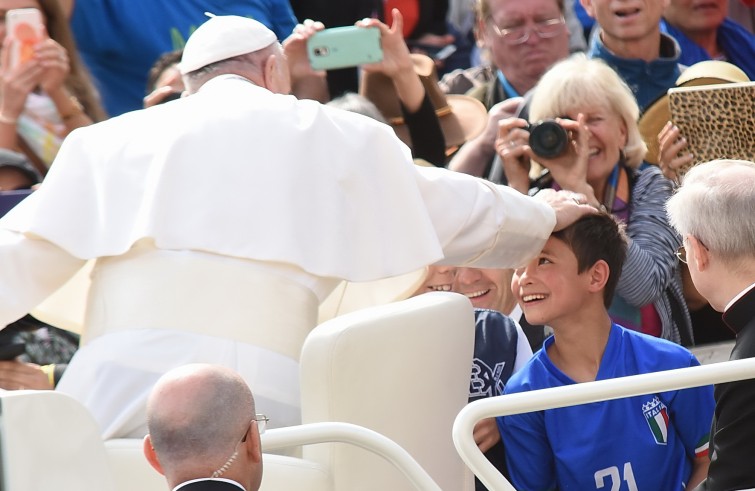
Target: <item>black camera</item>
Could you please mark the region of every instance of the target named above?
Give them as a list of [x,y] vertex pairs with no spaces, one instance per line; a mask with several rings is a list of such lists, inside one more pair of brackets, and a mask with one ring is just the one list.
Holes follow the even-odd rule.
[[569,139],[567,131],[558,123],[552,119],[547,119],[528,125],[527,129],[530,134],[528,143],[534,153],[539,156],[545,158],[552,158],[560,156],[566,150]]

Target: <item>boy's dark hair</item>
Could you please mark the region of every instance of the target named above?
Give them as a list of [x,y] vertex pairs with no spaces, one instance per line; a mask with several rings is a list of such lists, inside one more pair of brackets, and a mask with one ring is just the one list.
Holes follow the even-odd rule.
[[552,236],[564,242],[573,252],[577,260],[578,272],[582,273],[595,264],[598,260],[604,260],[609,266],[609,277],[604,288],[604,303],[607,309],[612,301],[614,292],[627,254],[628,242],[625,232],[625,226],[608,213],[597,213],[584,216],[571,225],[560,231],[554,232]]

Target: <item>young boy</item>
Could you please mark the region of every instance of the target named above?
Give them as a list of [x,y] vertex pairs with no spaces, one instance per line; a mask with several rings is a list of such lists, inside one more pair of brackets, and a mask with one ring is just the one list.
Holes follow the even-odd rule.
[[[662,490],[692,489],[706,475],[708,438],[714,407],[712,387],[706,386],[497,418],[506,448],[509,471],[514,486],[519,490]],[[523,369],[512,376],[505,388],[506,394],[699,365],[689,350],[670,342],[625,329],[611,322],[607,312],[626,254],[627,240],[621,227],[609,214],[595,214],[581,219],[571,226],[552,235],[539,255],[526,266],[515,271],[512,286],[529,324],[548,324],[555,332]]]

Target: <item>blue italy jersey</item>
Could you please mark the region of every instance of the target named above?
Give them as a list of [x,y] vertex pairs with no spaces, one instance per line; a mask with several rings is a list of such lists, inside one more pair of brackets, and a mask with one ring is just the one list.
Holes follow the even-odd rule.
[[[706,455],[714,405],[712,386],[660,393],[497,418],[507,451],[507,461],[512,482],[519,491],[543,490],[668,491],[683,490],[692,470],[692,462],[696,455]],[[670,342],[625,329],[615,324],[612,328],[596,379],[601,380],[699,365],[694,356],[686,349]],[[551,336],[523,369],[512,376],[505,388],[505,394],[569,385],[575,383],[553,364],[547,354],[547,349],[555,340]]]

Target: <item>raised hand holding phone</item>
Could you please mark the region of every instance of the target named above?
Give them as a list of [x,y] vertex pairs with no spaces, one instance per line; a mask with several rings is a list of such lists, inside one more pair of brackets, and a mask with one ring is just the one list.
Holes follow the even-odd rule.
[[[41,23],[41,13],[36,9],[13,9],[6,12],[5,37],[3,41],[2,56],[0,71],[2,75],[1,83],[0,124],[8,126],[15,126],[18,117],[23,110],[28,94],[38,86],[44,74],[44,69],[40,64],[35,62],[35,50],[37,35],[42,36],[44,32],[44,28]],[[4,144],[10,145],[11,141]]]
[[355,24],[361,29],[374,28],[379,30],[383,54],[383,58],[380,62],[363,65],[363,70],[367,72],[379,72],[391,78],[400,100],[408,112],[412,113],[418,110],[425,96],[425,90],[420,79],[414,69],[414,65],[407,45],[403,37],[403,17],[397,8],[392,10],[392,23],[390,27],[379,20],[373,18],[361,20]]

